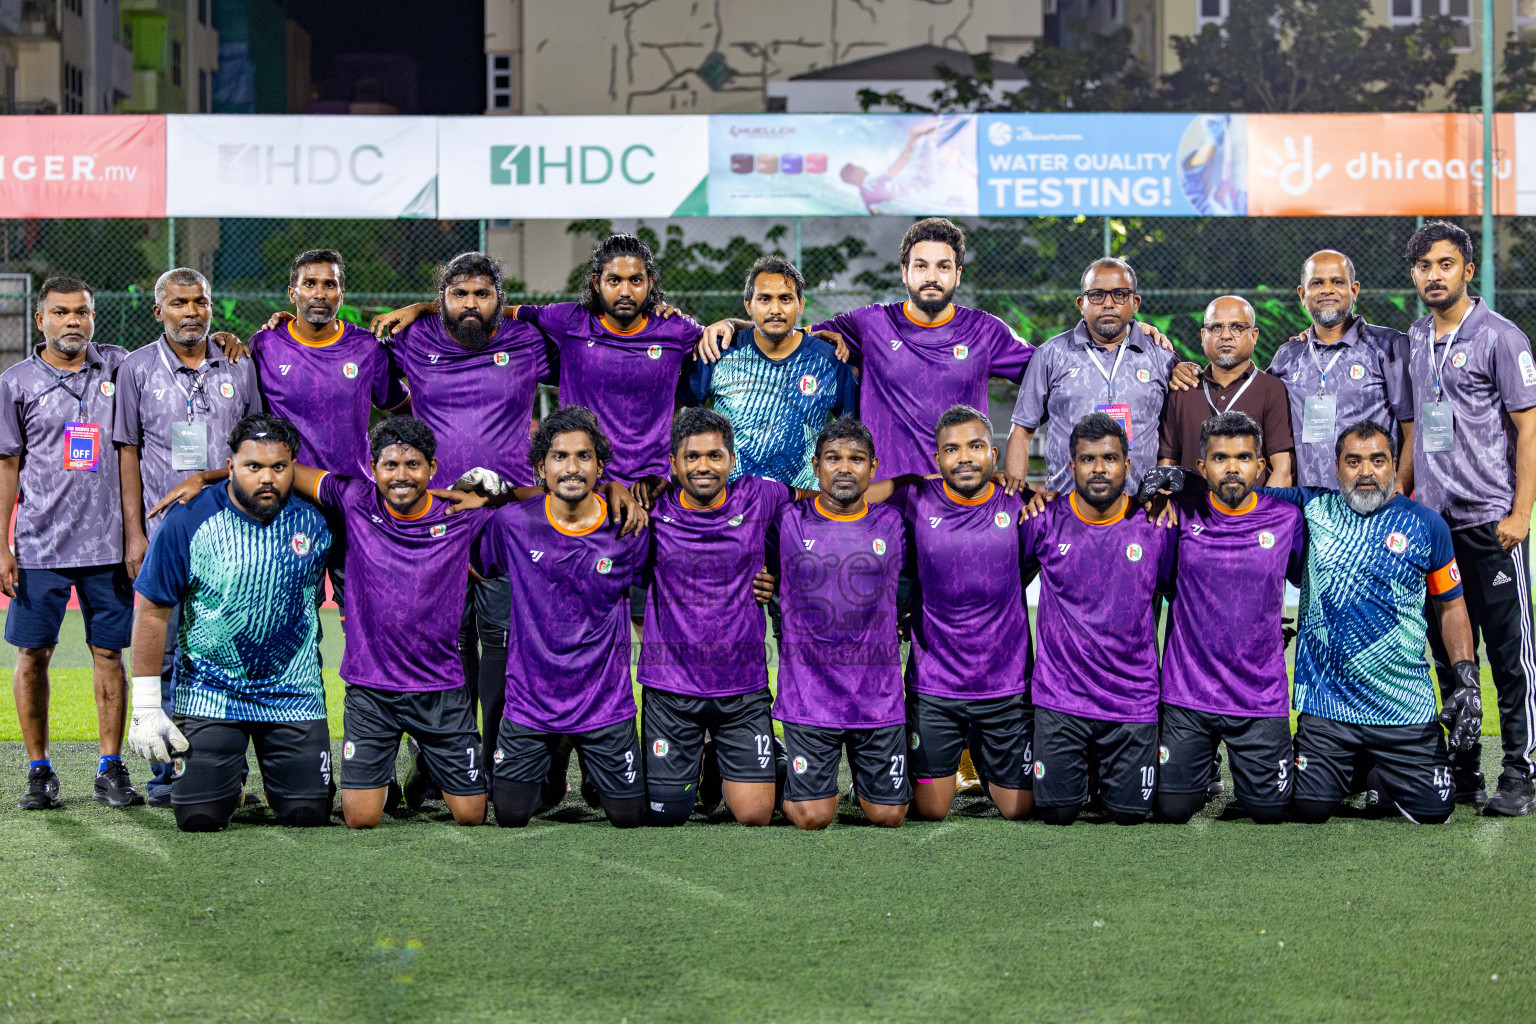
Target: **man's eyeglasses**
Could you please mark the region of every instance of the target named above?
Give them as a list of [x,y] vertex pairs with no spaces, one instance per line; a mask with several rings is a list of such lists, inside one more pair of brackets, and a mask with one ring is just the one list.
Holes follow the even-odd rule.
[[1119,288],[1110,290],[1098,289],[1091,289],[1083,292],[1082,297],[1091,305],[1104,305],[1107,298],[1117,305],[1127,304],[1134,294],[1133,289]]
[[1229,332],[1236,336],[1245,333],[1253,328],[1253,324],[1245,322],[1228,323],[1211,323],[1203,325],[1203,330],[1219,337]]

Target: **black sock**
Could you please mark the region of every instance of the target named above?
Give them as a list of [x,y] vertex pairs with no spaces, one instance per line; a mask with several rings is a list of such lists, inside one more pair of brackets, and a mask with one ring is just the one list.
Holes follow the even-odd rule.
[[1075,821],[1081,809],[1081,804],[1053,807],[1037,807],[1041,819],[1045,824],[1060,825],[1070,825]]
[[210,832],[220,830],[227,826],[232,815],[241,800],[239,794],[217,801],[193,804],[172,805],[178,828],[186,832]]
[[645,797],[613,798],[601,796],[602,807],[612,825],[619,828],[634,828],[645,824],[647,806]]
[[268,799],[278,824],[289,827],[316,827],[328,824],[331,807],[331,800],[321,799],[296,800],[278,797],[274,797],[269,794]]
[[503,827],[523,827],[540,808],[541,800],[541,787],[539,783],[513,782],[492,778],[492,798],[497,824]]
[[685,824],[691,815],[695,805],[696,797],[692,787],[666,787],[650,786],[648,790],[647,799],[649,804],[651,825],[661,827],[673,827]]
[[1296,819],[1302,823],[1317,824],[1327,821],[1338,807],[1338,801],[1325,801],[1303,800],[1298,799],[1293,801],[1293,809]]
[[1159,792],[1156,799],[1156,820],[1161,823],[1178,824],[1187,823],[1207,802],[1206,793],[1176,794]]

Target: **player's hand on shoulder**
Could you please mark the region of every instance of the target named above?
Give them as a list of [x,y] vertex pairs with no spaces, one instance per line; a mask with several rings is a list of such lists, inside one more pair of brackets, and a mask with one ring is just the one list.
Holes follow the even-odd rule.
[[639,506],[648,511],[654,507],[656,502],[666,491],[671,485],[667,478],[656,475],[651,475],[642,478],[636,482],[633,488],[628,489],[628,493]]
[[465,472],[452,486],[449,490],[477,493],[489,498],[505,495],[512,490],[511,486],[492,470],[482,467],[475,467]]
[[1188,361],[1181,361],[1175,365],[1171,373],[1169,384],[1171,390],[1178,391],[1192,390],[1200,383],[1200,368],[1198,364]]
[[1001,485],[1006,495],[1013,496],[1027,493],[1031,490],[1024,477],[1003,473]]
[[1173,343],[1159,330],[1153,325],[1145,321],[1137,321],[1144,335],[1159,347],[1167,351],[1174,351]]
[[677,316],[684,315],[682,311],[677,307],[669,303],[662,303],[657,310],[662,319],[670,319]]
[[195,473],[185,479],[174,487],[152,508],[146,514],[146,519],[152,518],[164,512],[175,504],[185,504],[197,496],[205,486],[201,473]]
[[[647,509],[641,505],[629,488],[617,482],[610,482],[606,487],[609,509],[610,522],[616,525],[623,524],[619,532],[621,537],[634,535],[648,526],[649,517]],[[660,479],[655,477],[648,477],[637,483],[637,488],[647,480]]]
[[446,503],[449,507],[445,510],[445,514],[451,515],[487,506],[490,497],[477,491],[453,489],[430,489],[429,494],[433,497]]
[[380,314],[372,318],[369,324],[369,330],[380,340],[386,339],[396,334],[420,317],[427,304],[416,303],[398,309]]
[[1037,492],[1031,492],[1029,498],[1022,511],[1022,515],[1026,518],[1032,519],[1042,514],[1047,504],[1053,501],[1059,496],[1059,492],[1053,491]]
[[232,364],[237,364],[250,354],[250,348],[233,333],[221,331],[211,334],[211,339],[222,351]]
[[295,319],[295,314],[286,310],[280,310],[273,313],[263,326],[263,330],[278,330],[288,321]]
[[767,605],[776,591],[776,579],[769,571],[766,564],[755,574],[752,585],[754,599],[761,605]]
[[840,362],[847,363],[851,356],[851,351],[847,345],[844,336],[838,332],[830,330],[810,331],[811,336],[832,344],[834,348],[834,355]]
[[736,328],[735,320],[728,318],[706,326],[696,346],[695,354],[698,359],[708,364],[717,362],[732,342]]

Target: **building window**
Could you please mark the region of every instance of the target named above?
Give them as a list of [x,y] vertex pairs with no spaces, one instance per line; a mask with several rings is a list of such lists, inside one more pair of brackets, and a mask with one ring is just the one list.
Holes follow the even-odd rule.
[[511,54],[503,53],[487,53],[487,106],[489,110],[511,112],[513,108],[513,59]]
[[210,113],[209,102],[208,82],[209,76],[207,69],[199,69],[197,81],[197,112]]
[[172,85],[178,87],[182,86],[182,54],[183,50],[182,43],[178,40],[173,40],[171,44],[171,71]]
[[1514,16],[1513,20],[1514,30],[1520,39],[1527,41],[1536,40],[1536,0],[1513,0]]
[[1220,25],[1225,21],[1230,12],[1230,0],[1197,0],[1197,31],[1208,24]]
[[1409,27],[1428,17],[1447,16],[1454,20],[1453,33],[1453,50],[1460,52],[1470,51],[1472,47],[1471,36],[1472,19],[1471,0],[1390,0],[1390,24],[1394,27]]
[[65,114],[78,114],[84,112],[84,75],[82,69],[70,63],[66,62],[64,66],[64,101],[63,106]]

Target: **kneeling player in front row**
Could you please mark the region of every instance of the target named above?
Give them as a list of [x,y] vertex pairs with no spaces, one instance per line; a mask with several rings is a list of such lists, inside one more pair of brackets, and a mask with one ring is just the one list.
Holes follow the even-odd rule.
[[[493,511],[485,507],[451,515],[449,503],[434,497],[427,487],[437,469],[435,436],[425,422],[399,415],[382,421],[368,433],[373,481],[345,476],[304,465],[293,467],[297,491],[344,518],[347,539],[348,638],[339,673],[347,685],[340,781],[343,817],[350,828],[377,826],[389,801],[401,799],[394,770],[402,734],[408,732],[417,742],[432,779],[458,824],[479,825],[485,820],[486,775],[473,710],[455,647],[465,600],[461,589],[442,590],[443,581],[468,578],[470,555]],[[228,472],[220,469],[191,478],[167,495],[156,510],[195,495],[203,483],[218,483]]]
[[[305,500],[292,500],[294,461],[300,447],[300,435],[289,421],[260,412],[241,419],[228,438],[230,480],[172,511],[152,542],[134,586],[141,598],[133,634],[133,694],[129,746],[148,760],[163,763],[175,758],[171,798],[178,825],[184,831],[213,831],[225,826],[241,800],[247,743],[255,745],[268,803],[281,825],[312,826],[327,823],[332,799],[331,756],[319,659],[315,592],[333,541],[322,514]],[[174,723],[161,709],[161,668],[169,617],[180,606]]]
[[778,519],[783,625],[775,718],[782,722],[789,763],[782,810],[800,829],[824,829],[837,816],[839,754],[846,747],[859,803],[873,824],[894,828],[903,822],[911,796],[906,760],[902,682],[895,594],[904,551],[902,515],[894,506],[867,504],[866,495],[877,462],[871,432],[855,419],[843,418],[825,426],[817,439],[814,462],[822,494],[781,512]]
[[1265,466],[1261,427],[1243,412],[1226,412],[1202,424],[1198,467],[1209,489],[1195,487],[1180,509],[1177,574],[1162,665],[1161,745],[1156,810],[1158,821],[1185,823],[1206,803],[1217,746],[1225,742],[1238,802],[1258,823],[1279,823],[1291,799],[1291,738],[1288,713],[1288,683],[1282,622],[1286,578],[1299,583],[1305,544],[1304,520],[1296,506],[1253,489]]
[[1026,496],[1009,496],[991,480],[998,455],[987,418],[975,407],[956,404],[942,415],[936,425],[936,457],[941,477],[899,487],[890,502],[905,511],[907,544],[916,560],[912,646],[906,669],[906,708],[911,776],[915,781],[914,812],[930,821],[946,818],[954,798],[961,753],[972,730],[977,738],[972,750],[982,778],[1004,819],[1020,820],[1032,809],[1033,711],[1025,696],[1032,650],[1024,593],[1020,540]]
[[585,778],[594,786],[611,823],[624,829],[645,824],[645,787],[630,672],[629,586],[638,580],[650,538],[643,532],[621,537],[619,525],[610,523],[606,501],[593,490],[612,454],[610,442],[589,409],[569,405],[542,419],[529,458],[548,493],[497,510],[481,539],[478,562],[482,576],[507,576],[512,589],[505,706],[493,757],[492,798],[499,826],[524,826],[543,804],[543,784],[563,739],[572,740]]
[[1038,647],[1030,693],[1035,706],[1034,753],[1034,798],[1043,822],[1070,825],[1089,796],[1089,771],[1096,762],[1103,801],[1112,819],[1119,824],[1139,824],[1151,808],[1156,784],[1159,678],[1153,595],[1170,584],[1176,546],[1176,533],[1148,522],[1125,493],[1129,445],[1122,425],[1103,413],[1091,413],[1073,427],[1068,444],[1075,491],[1025,523],[1021,539],[1028,569],[1039,565],[1041,589],[1037,623]]

